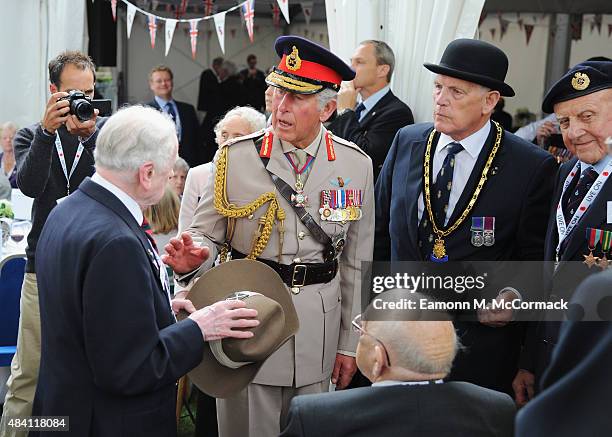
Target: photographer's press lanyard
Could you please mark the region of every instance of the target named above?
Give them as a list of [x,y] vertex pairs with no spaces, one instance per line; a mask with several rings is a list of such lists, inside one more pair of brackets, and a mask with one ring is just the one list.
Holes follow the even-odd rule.
[[80,141],[75,155],[73,163],[71,168],[70,173],[68,173],[63,148],[59,134],[57,132],[55,143],[58,156],[63,171],[66,179],[67,185],[67,195],[71,194],[70,193],[70,179],[75,170],[82,155],[84,148],[83,144]]
[[572,179],[580,170],[580,162],[578,161],[571,172],[568,175],[564,183],[563,189],[557,206],[556,217],[558,236],[558,244],[556,248],[556,260],[558,263],[561,246],[564,240],[568,236],[591,205],[599,192],[612,172],[612,160],[610,160],[604,169],[595,181],[585,196],[568,224],[566,225],[562,208],[562,203],[565,192],[571,183]]

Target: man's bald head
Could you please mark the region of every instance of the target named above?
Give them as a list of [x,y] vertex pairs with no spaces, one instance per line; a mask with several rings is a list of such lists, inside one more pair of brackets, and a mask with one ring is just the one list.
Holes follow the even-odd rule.
[[[437,379],[446,376],[450,371],[458,349],[458,342],[453,324],[446,313],[427,311],[392,310],[376,311],[371,305],[364,314],[363,327],[366,333],[361,336],[357,351],[357,363],[361,371],[372,381],[388,379],[415,380]],[[418,300],[425,297],[417,293],[410,293],[400,290],[386,292],[378,297],[386,301],[400,301],[401,299]],[[390,359],[386,358],[385,349]]]

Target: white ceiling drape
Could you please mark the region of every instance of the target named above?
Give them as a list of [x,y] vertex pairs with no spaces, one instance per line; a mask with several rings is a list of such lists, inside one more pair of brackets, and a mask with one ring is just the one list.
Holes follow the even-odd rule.
[[391,83],[393,92],[412,109],[416,122],[428,121],[432,119],[432,88],[434,75],[423,67],[424,62],[438,63],[445,48],[450,41],[459,38],[473,38],[477,31],[479,19],[485,0],[326,0],[326,7],[330,47],[332,51],[348,62],[352,53],[361,40],[376,39],[386,41],[394,51],[396,59],[395,72]]
[[49,97],[48,74],[47,66],[49,61],[63,50],[80,50],[86,53],[88,44],[86,6],[86,0],[20,0],[18,1],[3,2],[3,11],[0,15],[0,50],[3,60],[0,76],[1,93],[4,104],[0,105],[0,122],[12,121],[21,127],[41,120]]

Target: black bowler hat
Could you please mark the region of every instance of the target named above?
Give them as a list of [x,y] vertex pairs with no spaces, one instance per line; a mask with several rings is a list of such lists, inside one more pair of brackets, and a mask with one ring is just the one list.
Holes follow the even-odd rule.
[[551,87],[544,98],[542,105],[542,110],[547,113],[554,113],[554,104],[573,99],[612,87],[612,62],[596,61],[587,61],[574,66],[560,79]]
[[508,67],[508,60],[506,54],[500,49],[493,45],[483,41],[471,39],[457,39],[448,44],[443,54],[439,65],[428,63],[424,64],[425,68],[435,73],[453,77],[482,85],[491,89],[499,91],[502,96],[515,96],[514,90],[504,82]]
[[275,49],[281,60],[277,67],[266,77],[266,84],[284,89],[290,92],[300,94],[315,94],[326,88],[338,91],[342,81],[349,81],[355,78],[355,73],[345,62],[325,48],[306,39],[296,36],[280,36],[275,43]]

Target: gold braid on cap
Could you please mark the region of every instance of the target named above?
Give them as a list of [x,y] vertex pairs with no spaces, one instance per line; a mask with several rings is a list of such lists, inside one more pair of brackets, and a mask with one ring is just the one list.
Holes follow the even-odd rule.
[[[275,219],[282,222],[285,218],[285,212],[280,206],[277,198],[275,192],[269,192],[261,194],[256,200],[246,205],[239,207],[229,202],[227,195],[227,179],[228,153],[229,147],[224,147],[220,150],[218,160],[216,164],[216,171],[214,185],[214,206],[219,214],[231,220],[248,217],[265,204],[269,203],[267,211],[259,220],[259,227],[253,239],[251,251],[246,258],[249,259],[256,259],[263,252],[269,241]],[[221,249],[221,260],[227,260],[227,256],[228,244]]]

